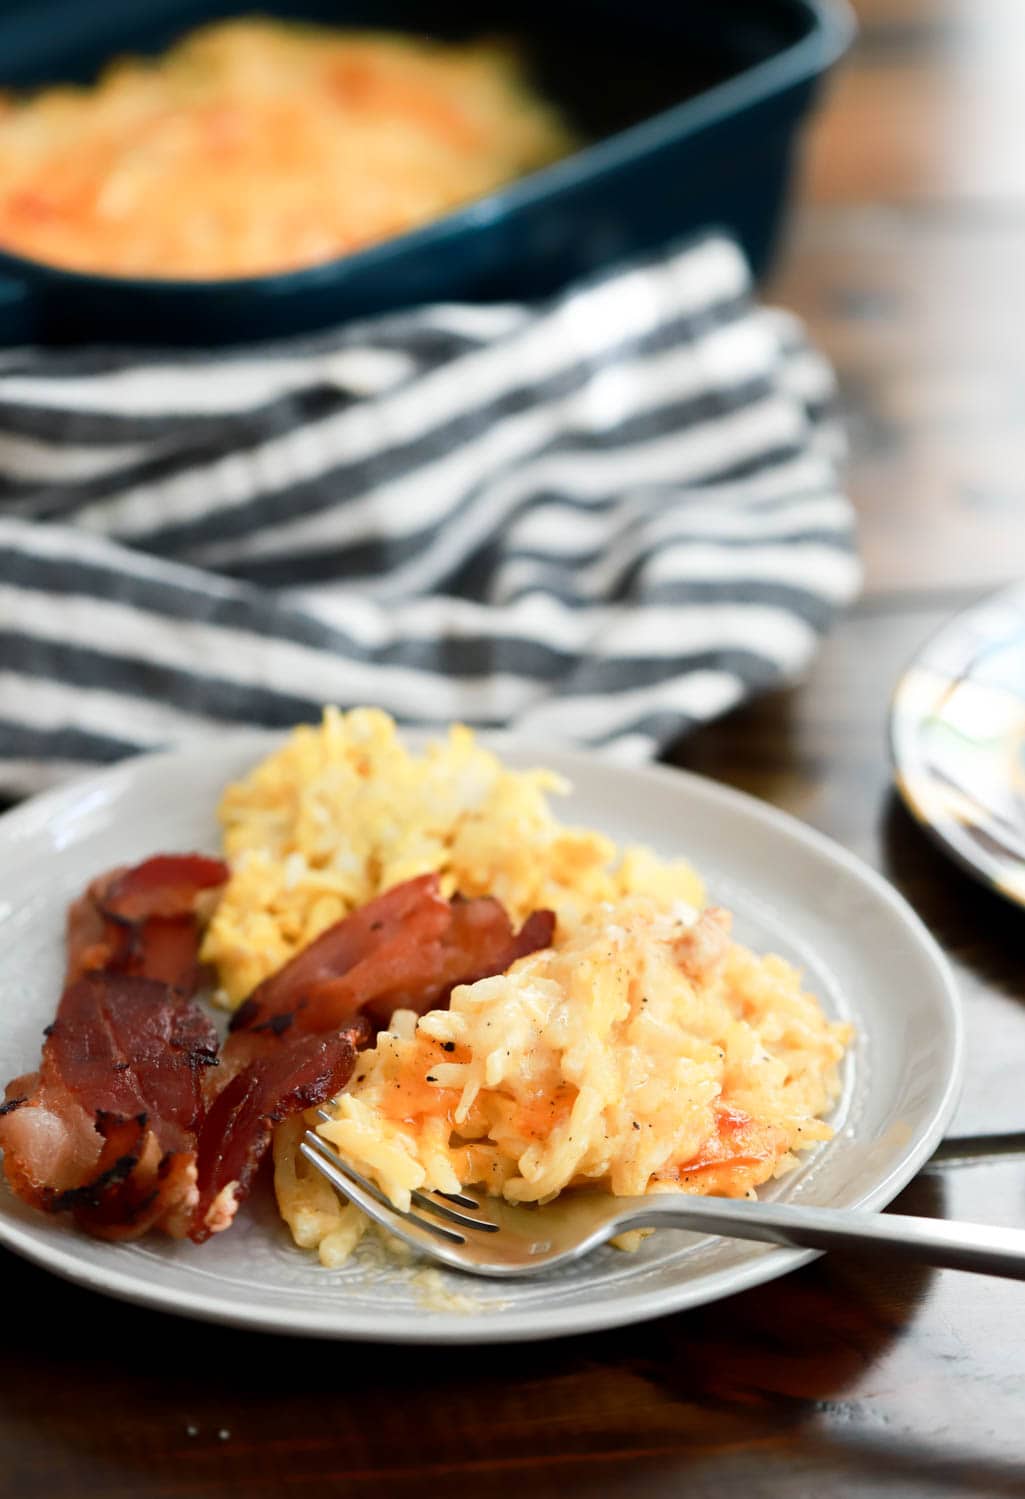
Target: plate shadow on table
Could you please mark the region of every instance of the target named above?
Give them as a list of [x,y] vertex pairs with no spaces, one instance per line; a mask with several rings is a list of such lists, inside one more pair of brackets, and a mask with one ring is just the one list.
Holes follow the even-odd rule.
[[1020,954],[1023,910],[961,868],[911,815],[894,790],[883,808],[881,835],[884,874],[898,888],[949,954],[973,970],[980,979],[1019,999],[1023,994]]

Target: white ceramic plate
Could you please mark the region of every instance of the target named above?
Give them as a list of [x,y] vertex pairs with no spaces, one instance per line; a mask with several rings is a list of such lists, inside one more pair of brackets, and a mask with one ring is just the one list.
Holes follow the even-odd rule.
[[[956,1102],[962,1051],[961,1021],[951,977],[938,948],[906,904],[886,883],[842,849],[766,805],[696,777],[664,769],[625,769],[581,755],[524,749],[493,740],[514,766],[543,763],[567,775],[576,789],[560,809],[565,819],[601,828],[620,840],[645,842],[664,855],[687,855],[705,875],[712,898],[735,911],[737,937],[761,950],[774,949],[799,964],[830,1013],[852,1019],[857,1029],[834,1122],[837,1136],[777,1187],[780,1197],[836,1207],[882,1208],[934,1150]],[[340,1271],[328,1271],[292,1245],[267,1196],[256,1196],[232,1229],[201,1247],[154,1238],[126,1246],[97,1242],[31,1210],[0,1190],[0,1243],[72,1281],[115,1296],[186,1315],[291,1334],[384,1341],[456,1343],[535,1339],[630,1323],[711,1300],[773,1278],[813,1257],[808,1253],[660,1230],[633,1255],[607,1248],[577,1265],[495,1290],[494,1284],[438,1271],[442,1289],[470,1298],[470,1309],[440,1308],[437,1288],[371,1245]],[[179,752],[143,757],[32,802],[0,819],[0,934],[4,1001],[0,1009],[0,1067],[7,1078],[33,1066],[60,987],[64,912],[91,876],[115,864],[164,850],[217,849],[214,807],[221,787],[273,747],[277,737],[260,733],[215,741]]]
[[1014,584],[949,620],[925,646],[899,681],[891,707],[890,730],[897,785],[909,809],[931,835],[971,873],[1017,904],[1025,905],[1025,584]]

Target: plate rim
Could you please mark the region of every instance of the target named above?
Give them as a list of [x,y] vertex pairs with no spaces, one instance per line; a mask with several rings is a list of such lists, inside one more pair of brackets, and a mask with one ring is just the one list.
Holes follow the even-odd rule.
[[936,821],[928,803],[917,794],[922,757],[910,747],[917,744],[921,722],[920,715],[913,719],[906,703],[908,685],[916,671],[929,666],[931,656],[950,638],[955,637],[973,617],[1002,603],[1014,602],[1025,625],[1025,583],[1018,581],[999,589],[983,594],[972,603],[945,618],[918,647],[899,675],[890,697],[887,739],[894,784],[906,809],[934,844],[962,870],[977,882],[1013,905],[1025,908],[1025,885],[1020,888],[1004,882],[973,852],[968,844],[950,836],[947,821]]
[[[820,1256],[818,1251],[767,1247],[765,1254],[742,1265],[711,1272],[667,1292],[666,1288],[555,1310],[525,1310],[500,1321],[490,1312],[454,1314],[444,1323],[427,1318],[374,1327],[342,1325],[344,1306],[318,1324],[308,1318],[297,1325],[295,1309],[262,1307],[257,1301],[229,1303],[201,1290],[186,1293],[141,1279],[136,1274],[80,1261],[59,1242],[39,1241],[32,1230],[0,1215],[0,1245],[72,1283],[144,1307],[194,1319],[257,1331],[351,1342],[447,1346],[545,1340],[632,1325],[732,1295],[782,1276]],[[572,775],[574,763],[587,770],[597,766],[669,790],[681,790],[718,804],[797,844],[863,883],[914,936],[918,953],[932,968],[950,1038],[950,1061],[943,1087],[917,1140],[875,1185],[849,1205],[853,1211],[879,1211],[897,1196],[934,1152],[958,1104],[964,1072],[965,1034],[963,1011],[953,971],[940,946],[910,904],[878,871],[837,841],[768,802],[695,772],[655,763],[625,764],[568,746],[538,747],[528,738],[500,731],[479,731],[478,741],[498,752],[514,751]],[[239,730],[225,734],[196,736],[183,745],[136,754],[67,784],[45,790],[0,815],[0,839],[29,835],[68,811],[85,795],[116,796],[119,781],[130,781],[140,768],[192,759],[212,749],[241,751],[248,744],[256,756],[283,742],[289,730]],[[401,738],[413,743],[437,737],[445,729],[400,728]]]

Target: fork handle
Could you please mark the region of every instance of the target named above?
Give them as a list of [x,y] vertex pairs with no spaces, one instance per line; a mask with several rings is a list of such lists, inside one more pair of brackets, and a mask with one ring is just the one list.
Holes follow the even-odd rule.
[[728,1237],[776,1243],[789,1247],[842,1251],[873,1259],[902,1259],[939,1268],[950,1268],[1025,1280],[1025,1230],[892,1214],[878,1214],[766,1202],[741,1202],[710,1198],[689,1198],[684,1205],[678,1196],[656,1195],[639,1202],[637,1211],[622,1214],[618,1233],[626,1227],[674,1227]]

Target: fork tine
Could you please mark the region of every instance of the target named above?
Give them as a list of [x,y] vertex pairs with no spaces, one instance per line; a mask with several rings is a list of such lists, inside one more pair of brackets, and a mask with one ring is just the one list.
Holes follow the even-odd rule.
[[462,1193],[450,1193],[437,1191],[436,1196],[441,1197],[452,1204],[466,1208],[475,1210],[479,1210],[480,1204],[477,1200]]
[[[312,1131],[308,1131],[305,1138],[308,1144],[314,1149],[339,1172],[349,1177],[380,1204],[391,1211],[398,1211],[384,1194],[370,1181],[361,1175],[346,1161],[341,1158],[324,1139]],[[437,1217],[465,1229],[472,1229],[488,1233],[498,1232],[498,1225],[490,1221],[476,1219],[454,1211],[431,1196],[418,1191],[412,1191],[411,1198],[418,1206]]]
[[[436,1201],[437,1196],[454,1205],[475,1211],[480,1209],[480,1204],[477,1200],[462,1193],[450,1193],[438,1191],[433,1198],[414,1191],[411,1196],[422,1206],[442,1217],[450,1219],[465,1226],[471,1226],[490,1231],[494,1231],[494,1226],[489,1223],[477,1222],[452,1213]],[[321,1120],[326,1123],[334,1122],[334,1116],[318,1106],[316,1113]],[[338,1155],[333,1155],[333,1161],[339,1168],[349,1171],[354,1177],[357,1175],[347,1163],[343,1163]],[[329,1149],[327,1142],[319,1136],[314,1135],[317,1145]],[[370,1183],[361,1178],[365,1186],[371,1190],[375,1190]],[[384,1205],[390,1205],[387,1198],[378,1196]]]
[[391,1202],[374,1183],[360,1174],[337,1154],[328,1142],[314,1132],[307,1130],[304,1137],[304,1143],[313,1148],[337,1170],[345,1175],[355,1184],[370,1195],[383,1207],[392,1208]]
[[[350,1177],[384,1207],[396,1211],[388,1198],[371,1182],[360,1174],[346,1161],[341,1158],[323,1138],[313,1132],[307,1132],[306,1140],[314,1148],[340,1172]],[[488,1221],[475,1219],[454,1211],[435,1198],[418,1191],[412,1191],[411,1200],[430,1214],[462,1227],[485,1232],[498,1232],[498,1226]]]
[[[438,1217],[454,1223],[462,1227],[489,1233],[498,1231],[498,1225],[486,1220],[472,1218],[466,1214],[456,1212],[430,1195],[414,1190],[411,1194],[411,1199],[420,1207]],[[436,1196],[445,1196],[449,1201],[466,1202],[476,1209],[478,1204],[469,1199],[454,1198],[440,1193]]]
[[319,1150],[309,1144],[313,1132],[309,1132],[300,1144],[300,1152],[346,1199],[351,1201],[382,1227],[418,1247],[417,1237],[405,1225],[442,1239],[455,1246],[464,1246],[466,1241],[462,1234],[414,1214],[401,1212],[392,1205],[368,1183],[355,1180],[338,1167]]

